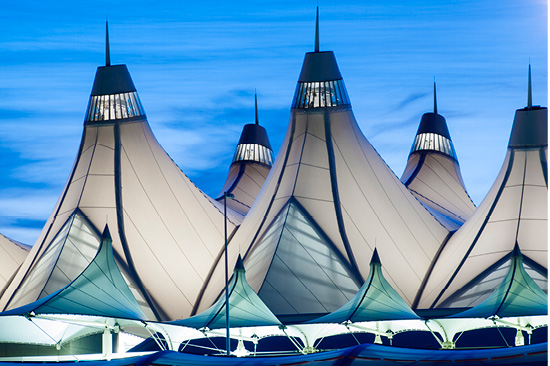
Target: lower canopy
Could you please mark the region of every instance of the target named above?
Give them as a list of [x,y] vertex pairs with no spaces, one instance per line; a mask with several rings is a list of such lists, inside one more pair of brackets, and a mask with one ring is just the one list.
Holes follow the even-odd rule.
[[[148,364],[177,366],[222,365],[228,366],[257,365],[261,366],[274,365],[288,366],[297,364],[334,365],[339,365],[345,362],[356,364],[383,365],[394,365],[398,362],[416,363],[421,361],[423,365],[438,365],[442,362],[451,362],[455,365],[482,363],[486,365],[497,365],[510,364],[511,358],[523,365],[529,365],[546,364],[548,355],[547,353],[548,343],[542,343],[523,347],[471,350],[422,350],[403,348],[396,348],[372,344],[364,344],[333,351],[304,355],[260,358],[249,358],[217,357],[185,354],[171,351],[158,352],[148,355],[108,361],[90,361],[85,363],[89,366],[109,366],[150,365]],[[50,363],[39,362],[33,363],[28,361],[25,366],[43,366]],[[2,366],[21,366],[19,362],[2,362]]]
[[[442,348],[451,349],[466,346],[457,342],[464,334],[474,330],[491,330],[498,346],[521,345],[531,343],[531,336],[535,330],[542,329],[548,325],[548,315],[527,317],[501,318],[495,317],[489,318],[410,320],[333,323],[307,324],[234,328],[230,328],[230,337],[239,343],[232,346],[232,354],[243,356],[257,356],[279,354],[313,353],[325,350],[340,348],[334,340],[346,336],[348,340],[347,346],[360,343],[374,343],[404,347],[412,347],[408,343],[417,336],[430,343],[433,349]],[[19,316],[8,316],[0,317],[0,343],[36,344],[41,345],[64,345],[75,339],[103,332],[108,329],[113,333],[124,332],[144,338],[156,338],[154,350],[182,350],[186,352],[193,348],[197,340],[202,342],[204,350],[201,354],[224,354],[225,341],[216,343],[216,339],[225,338],[225,329],[196,329],[171,324],[99,317],[66,315],[38,315],[29,317]],[[277,349],[277,339],[286,340],[287,348]],[[269,345],[270,352],[256,351],[256,346],[263,343],[263,350]],[[508,339],[504,339],[503,330]],[[162,338],[162,344],[157,338]]]

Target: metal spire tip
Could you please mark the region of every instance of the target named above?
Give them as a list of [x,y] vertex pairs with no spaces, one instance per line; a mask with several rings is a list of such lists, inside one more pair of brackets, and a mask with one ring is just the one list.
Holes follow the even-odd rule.
[[259,125],[258,111],[257,96],[256,89],[255,92],[255,124],[258,125]]
[[531,66],[529,63],[528,80],[528,101],[527,108],[531,109],[532,107],[532,93],[531,74]]
[[319,52],[319,8],[317,5],[316,18],[316,22],[315,39],[315,52]]
[[437,108],[437,102],[436,91],[436,87],[435,76],[434,79],[434,113],[436,114],[438,113]]
[[110,58],[110,51],[109,38],[108,23],[108,19],[106,22],[106,63],[105,61],[106,66],[110,66],[111,65]]

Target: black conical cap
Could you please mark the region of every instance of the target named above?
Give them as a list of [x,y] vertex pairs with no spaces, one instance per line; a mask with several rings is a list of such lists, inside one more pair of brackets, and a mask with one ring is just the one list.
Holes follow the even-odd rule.
[[268,136],[265,128],[259,125],[258,112],[257,100],[257,96],[255,92],[255,124],[246,124],[243,128],[238,144],[256,144],[264,146],[272,150]]
[[515,116],[508,147],[513,148],[544,146],[548,146],[548,112],[546,107],[532,106],[531,77],[531,68],[529,64],[528,83],[528,104],[525,108],[517,110]]
[[257,144],[262,145],[272,150],[268,137],[266,129],[258,124],[246,124],[243,128],[243,130],[238,144]]
[[425,133],[433,133],[441,135],[449,139],[451,139],[449,131],[444,117],[436,113],[425,113],[422,117],[417,133],[417,135]]

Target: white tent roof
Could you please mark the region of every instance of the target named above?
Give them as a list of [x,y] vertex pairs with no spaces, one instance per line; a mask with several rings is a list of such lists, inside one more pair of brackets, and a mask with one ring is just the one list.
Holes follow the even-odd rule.
[[[387,269],[388,281],[408,304],[412,303],[440,246],[449,233],[418,201],[398,179],[361,132],[355,120],[333,52],[307,52],[297,87],[287,134],[271,172],[257,200],[230,244],[230,256],[234,264],[239,252],[243,254],[251,285],[276,315],[334,311],[352,298],[369,272],[369,261],[375,245]],[[201,309],[208,307],[221,292],[223,281],[223,267],[218,266],[201,302]],[[286,285],[287,281],[302,285],[298,287]]]
[[30,247],[26,245],[13,241],[0,233],[0,297],[8,285],[21,264],[29,253]]
[[[488,194],[472,216],[451,238],[443,250],[428,281],[419,304],[419,308],[466,306],[470,307],[478,304],[501,283],[490,276],[498,270],[504,274],[509,262],[508,256],[517,243],[524,257],[526,269],[531,277],[542,280],[538,285],[547,289],[548,231],[547,190],[547,108],[529,106],[524,109],[517,110],[505,159],[501,170]],[[469,297],[473,300],[465,303],[463,295],[466,291],[470,291]]]
[[427,207],[430,212],[451,231],[458,229],[474,212],[475,207],[465,189],[458,160],[445,118],[437,113],[436,91],[434,82],[434,112],[423,115],[401,180],[421,203]]
[[[224,244],[224,215],[185,175],[157,142],[149,126],[134,85],[125,65],[98,67],[86,118],[82,140],[75,164],[63,193],[29,256],[0,300],[0,309],[11,309],[36,300],[69,283],[90,261],[98,247],[98,229],[108,224],[112,231],[115,257],[136,297],[144,307],[148,316],[166,320],[189,316],[194,304],[211,272],[211,267],[219,256]],[[62,265],[60,261],[68,249],[72,258]],[[229,221],[229,234],[234,230],[235,224]],[[71,274],[64,277],[61,272]]]

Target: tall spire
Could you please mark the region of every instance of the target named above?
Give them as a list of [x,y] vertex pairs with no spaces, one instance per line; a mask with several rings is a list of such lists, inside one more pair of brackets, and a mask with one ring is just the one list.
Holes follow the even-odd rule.
[[434,112],[435,114],[439,113],[437,111],[437,104],[436,91],[436,87],[435,76],[434,79]]
[[530,109],[532,108],[532,95],[531,76],[531,66],[529,63],[528,80],[528,101],[527,108]]
[[317,5],[316,21],[315,40],[315,52],[319,52],[319,8]]
[[257,96],[256,89],[255,92],[255,124],[258,125],[259,125],[258,111]]
[[110,60],[110,51],[109,40],[108,21],[106,21],[106,63],[105,61],[106,66],[110,66],[111,65]]

